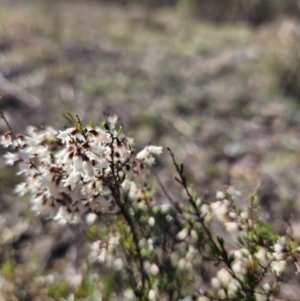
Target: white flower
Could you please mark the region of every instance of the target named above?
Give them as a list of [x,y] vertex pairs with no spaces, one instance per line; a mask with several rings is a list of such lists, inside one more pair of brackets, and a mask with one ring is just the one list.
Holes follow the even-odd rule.
[[186,258],[180,258],[177,263],[177,266],[179,270],[185,270],[186,268],[187,263],[185,259]]
[[69,165],[73,162],[72,161],[69,150],[67,148],[63,148],[65,149],[60,150],[56,153],[55,154],[55,159],[62,163],[63,164]]
[[231,210],[228,214],[231,219],[237,219],[238,216],[236,212],[232,211]]
[[232,279],[232,276],[231,275],[226,268],[223,268],[217,272],[217,278],[219,281],[221,286],[223,287],[227,287]]
[[118,271],[122,270],[123,266],[123,260],[121,258],[117,258],[113,263],[113,268]]
[[25,143],[30,146],[37,146],[40,142],[39,140],[31,138],[32,137],[25,136]]
[[220,221],[224,222],[228,220],[228,216],[230,202],[229,201],[225,199],[226,200],[218,201],[214,202],[210,204],[211,210],[212,208],[213,213],[219,221]]
[[96,220],[97,219],[97,215],[94,213],[89,213],[87,214],[85,219],[88,225],[92,225]]
[[71,132],[76,131],[76,129],[74,128],[70,128],[68,129],[67,129],[63,131],[59,131],[59,134],[57,136],[58,139],[63,140],[64,143],[69,137]]
[[151,216],[148,221],[148,223],[152,228],[155,224],[155,220],[154,217]]
[[218,289],[220,288],[221,284],[217,277],[215,277],[211,279],[211,284],[213,288]]
[[153,158],[152,154],[161,154],[162,152],[162,147],[160,146],[148,146],[146,147],[136,155],[136,158],[141,161],[142,161],[146,164],[150,166],[154,164],[153,163],[155,162],[154,156]]
[[172,208],[172,205],[170,204],[161,204],[160,207],[161,212],[165,214],[169,212]]
[[4,147],[6,148],[12,145],[13,144],[13,140],[10,133],[7,133],[1,136],[1,140],[0,144]]
[[28,164],[23,161],[21,161],[20,163],[19,161],[18,170],[16,173],[16,175],[22,175],[28,177],[26,176],[30,176],[30,169],[28,169]]
[[155,161],[154,157],[153,157],[150,155],[148,155],[143,161],[146,165],[151,166],[155,163]]
[[216,195],[216,199],[220,199],[220,200],[225,198],[225,196],[224,192],[220,191],[217,191]]
[[127,149],[125,145],[122,143],[118,143],[116,147],[115,146],[114,151],[120,154],[125,160],[130,156],[131,152],[131,151]]
[[244,274],[245,274],[246,270],[246,265],[243,261],[239,260],[235,260],[231,267],[234,273],[240,277]]
[[271,287],[269,283],[266,283],[262,286],[264,291],[266,292],[270,292],[271,291]]
[[245,212],[241,212],[240,217],[245,220],[247,220],[249,216],[248,212],[244,211]]
[[76,153],[75,154],[73,157],[72,163],[73,163],[74,170],[80,173],[84,173],[83,168],[83,160],[80,154]]
[[150,269],[150,273],[155,276],[156,275],[159,273],[159,269],[157,265],[153,263],[152,265],[151,263]]
[[128,195],[129,199],[133,200],[131,201],[136,201],[142,198],[143,196],[141,189],[137,187],[136,183],[132,181],[130,181],[130,186]]
[[95,180],[90,182],[84,186],[85,193],[89,196],[95,196],[99,194],[102,190],[102,184],[101,180]]
[[145,148],[136,155],[136,158],[140,160],[144,160],[149,154],[149,151],[147,147]]
[[112,115],[108,117],[107,120],[111,128],[114,129],[116,124],[117,124],[118,119],[119,119],[117,115]]
[[149,251],[153,251],[154,250],[153,241],[152,239],[148,239],[147,243],[148,249]]
[[18,155],[19,154],[8,152],[5,155],[4,153],[5,164],[9,165],[13,165],[14,163],[20,159]]
[[179,232],[177,233],[176,238],[177,240],[181,241],[185,240],[188,235],[188,229],[185,228],[183,229]]
[[131,289],[129,288],[125,290],[124,293],[125,300],[135,300],[135,298],[134,291]]
[[18,151],[18,155],[22,160],[26,162],[30,162],[30,157],[31,157],[29,153],[25,150],[22,149]]
[[107,168],[109,166],[107,161],[104,159],[100,159],[98,160],[97,160],[95,164],[95,168],[97,168],[102,174],[102,170]]
[[150,153],[155,154],[161,154],[163,149],[161,146],[148,146],[148,149]]
[[275,252],[279,253],[283,250],[283,246],[281,244],[277,243],[273,246]]
[[90,148],[92,152],[101,157],[105,155],[106,151],[106,148],[99,143],[95,142],[90,142],[92,143],[89,143]]
[[228,293],[229,297],[234,297],[236,292],[240,287],[240,286],[239,282],[235,279],[232,279],[228,285]]
[[71,220],[70,219],[70,213],[67,212],[66,207],[62,206],[61,206],[58,211],[56,215],[54,216],[53,220],[54,220],[61,224],[65,224],[67,223],[67,219]]
[[27,134],[32,137],[36,136],[38,134],[38,130],[37,127],[33,126],[27,126],[26,131]]
[[28,192],[28,186],[26,182],[22,182],[22,183],[16,185],[16,187],[14,189],[14,193],[15,193],[22,197],[23,196]]
[[286,267],[286,262],[285,260],[282,260],[278,261],[273,261],[271,264],[271,268],[274,273],[279,277],[285,269]]
[[54,203],[52,202],[53,200],[49,198],[50,199],[45,198],[45,196],[42,195],[31,198],[32,208],[37,214],[45,213],[49,215],[50,217],[54,217],[59,209],[59,208],[54,201]]
[[127,178],[122,182],[121,186],[124,191],[127,192],[129,191],[131,185],[131,181]]
[[275,252],[279,253],[280,251],[281,253],[285,245],[286,241],[285,237],[280,237],[274,245],[273,247]]
[[157,300],[156,297],[157,294],[155,290],[151,289],[148,294],[148,300],[151,301],[156,301]]
[[41,157],[45,158],[45,161],[46,159],[48,163],[48,161],[50,156],[50,152],[48,148],[48,146],[39,146],[35,148],[32,148],[31,152],[30,153],[37,156],[38,157],[42,159]]
[[75,185],[76,185],[80,178],[80,174],[77,171],[73,170],[69,175],[67,179],[64,181],[64,185],[63,185],[64,187],[71,186],[72,189],[74,189]]
[[89,178],[94,176],[94,171],[93,166],[91,161],[87,160],[85,160],[84,162],[83,160],[82,166],[85,173],[88,178],[89,176]]

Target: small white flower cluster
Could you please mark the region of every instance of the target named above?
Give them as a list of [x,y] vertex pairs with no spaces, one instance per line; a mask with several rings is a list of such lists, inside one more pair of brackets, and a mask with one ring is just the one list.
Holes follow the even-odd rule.
[[145,168],[152,165],[155,160],[153,156],[162,153],[162,146],[147,146],[133,158],[133,153],[129,147],[130,138],[117,132],[114,125],[110,126],[106,124],[102,127],[83,127],[79,119],[77,125],[58,132],[50,127],[40,130],[34,127],[29,127],[26,135],[16,135],[11,132],[5,133],[1,138],[1,145],[15,149],[15,153],[7,152],[4,156],[6,164],[10,165],[19,162],[19,174],[24,175],[24,181],[15,187],[15,192],[22,196],[29,192],[33,209],[38,213],[45,213],[61,223],[77,223],[88,213],[92,212],[93,214],[110,212],[114,209],[118,209],[116,203],[121,202],[125,194],[129,200],[134,201],[143,198],[143,188],[138,186],[135,180]]
[[[224,267],[219,270],[214,278],[211,279],[211,284],[215,291],[217,296],[223,298],[227,296],[231,298],[236,296],[237,291],[242,289],[241,285],[244,283],[246,275],[252,272],[261,277],[261,283],[265,280],[267,281],[262,287],[263,292],[268,293],[266,290],[270,291],[275,279],[280,276],[286,270],[286,261],[282,259],[284,255],[282,253],[278,258],[278,254],[269,252],[264,247],[260,247],[259,251],[252,255],[250,253],[248,249],[244,248],[232,251],[229,253],[235,257],[229,269]],[[270,276],[273,274],[275,278]]]
[[230,255],[234,255],[234,259],[231,264],[230,271],[225,267],[218,271],[216,277],[212,278],[211,283],[213,288],[217,291],[217,295],[220,297],[225,297],[224,292],[224,288],[227,292],[229,297],[234,297],[236,293],[241,287],[241,283],[249,268],[253,265],[255,265],[256,259],[250,254],[248,249],[244,248],[239,249],[230,251]]
[[[245,211],[237,206],[238,197],[241,195],[231,187],[221,191],[217,192],[215,201],[209,204],[205,204],[205,222],[208,228],[211,221],[216,220],[222,224],[229,234],[239,242],[242,242],[242,248],[227,252],[229,260],[216,274],[211,280],[211,285],[213,289],[213,296],[223,299],[236,297],[244,288],[242,287],[247,280],[250,274],[253,279],[260,279],[260,283],[255,291],[255,296],[257,293],[257,300],[266,300],[259,297],[275,294],[278,290],[278,281],[282,278],[286,279],[291,277],[300,271],[299,257],[300,249],[292,239],[285,236],[277,237],[268,232],[268,227],[256,217],[254,211],[259,207],[247,208]],[[261,232],[267,231],[264,237],[261,236]],[[181,231],[177,234],[181,237]],[[226,250],[230,246],[225,246]],[[295,266],[293,269],[293,262]]]
[[[248,218],[248,211],[241,212],[237,212],[234,202],[236,194],[239,197],[239,192],[230,187],[225,191],[227,192],[218,191],[216,195],[216,201],[210,204],[210,209],[212,216],[222,223],[225,227],[228,232],[233,233],[237,232],[242,229],[242,221]],[[226,197],[226,193],[227,194],[228,197]]]
[[216,277],[212,278],[211,283],[213,288],[218,290],[217,295],[222,298],[226,297],[224,289],[226,289],[227,292],[229,297],[234,297],[236,293],[240,286],[239,282],[238,282],[226,268],[221,268],[217,273]]
[[[299,267],[298,259],[300,251],[300,246],[292,250],[288,250],[287,243],[287,238],[282,236],[278,238],[278,239],[274,245],[269,247],[259,247],[258,251],[252,255],[250,253],[248,249],[244,248],[232,251],[229,253],[235,257],[229,268],[224,267],[219,270],[214,278],[211,279],[211,284],[217,296],[224,299],[227,295],[230,298],[235,297],[237,292],[241,290],[247,276],[251,273],[260,278],[260,283],[255,293],[257,300],[269,300],[262,297],[263,295],[274,294],[271,292],[278,292],[278,282],[280,278],[291,279],[295,273],[293,272],[299,273],[300,268]],[[292,268],[293,261],[296,267],[297,268]]]
[[90,248],[90,253],[88,257],[89,261],[92,263],[96,262],[107,267],[113,268],[116,271],[121,271],[124,265],[123,259],[119,256],[117,251],[120,244],[119,242],[119,238],[117,235],[113,235],[110,233],[107,240],[106,241],[102,240],[94,241],[96,242],[91,243]]

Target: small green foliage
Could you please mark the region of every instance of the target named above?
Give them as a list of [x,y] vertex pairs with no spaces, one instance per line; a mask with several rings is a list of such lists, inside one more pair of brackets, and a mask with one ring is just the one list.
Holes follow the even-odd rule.
[[15,267],[16,265],[14,261],[10,260],[8,260],[2,265],[1,270],[1,274],[8,280],[13,280],[14,278],[14,273]]
[[88,237],[91,241],[95,241],[99,239],[104,235],[102,233],[104,229],[99,228],[95,223],[94,225],[92,225],[89,229],[88,233]]
[[96,127],[94,122],[92,120],[91,122],[90,120],[89,125],[92,129],[95,129]]
[[82,283],[76,288],[74,295],[76,299],[76,300],[80,298],[86,298],[92,295],[95,289],[94,290],[94,285],[91,281],[87,279],[83,279]]
[[254,227],[254,232],[255,230],[253,237],[257,239],[257,243],[260,245],[273,245],[276,241],[278,238],[278,236],[274,234],[272,229],[271,225],[267,224],[264,223],[258,220],[257,220]]
[[180,179],[179,178],[175,176],[174,178],[177,182],[181,184],[182,183]]
[[108,123],[105,122],[103,125],[103,126],[106,131],[110,131],[110,127]]
[[74,126],[75,125],[77,121],[71,113],[67,112],[62,114],[64,118],[68,121],[70,125]]
[[76,141],[78,144],[82,144],[83,142],[81,139],[77,138],[76,137]]
[[178,166],[179,173],[182,174],[183,174],[184,170],[184,166],[183,163],[180,163]]
[[53,298],[55,300],[59,300],[63,298],[66,298],[69,290],[69,285],[67,281],[65,280],[64,280],[60,282],[52,285],[48,288],[48,296]]
[[297,242],[294,240],[290,238],[288,239],[287,240],[287,247],[288,251],[292,251],[290,252],[297,250],[298,246]]
[[82,124],[78,122],[75,123],[77,124],[75,124],[78,131],[80,132],[84,132],[84,130]]
[[223,248],[224,250],[224,239],[222,237],[218,236],[217,235],[217,240],[222,250]]
[[116,137],[120,137],[120,134],[121,136],[123,129],[121,125],[117,131],[117,133]]

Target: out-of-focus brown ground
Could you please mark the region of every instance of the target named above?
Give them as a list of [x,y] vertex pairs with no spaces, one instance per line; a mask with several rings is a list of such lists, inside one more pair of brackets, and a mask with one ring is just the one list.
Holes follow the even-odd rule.
[[[191,183],[200,194],[211,196],[223,185],[233,185],[246,195],[259,185],[262,192],[261,202],[262,216],[273,224],[276,231],[286,233],[287,221],[291,222],[289,230],[299,241],[300,179],[300,131],[299,96],[296,83],[291,87],[300,61],[295,50],[300,44],[300,24],[297,20],[281,18],[269,24],[253,29],[244,25],[216,25],[185,18],[178,13],[167,9],[151,10],[135,6],[106,6],[91,2],[1,1],[0,7],[0,107],[16,131],[23,131],[26,124],[62,126],[64,122],[61,113],[67,111],[78,114],[83,121],[102,122],[104,112],[119,115],[125,132],[135,137],[137,149],[149,142],[171,148],[176,155],[185,165]],[[0,173],[1,207],[1,226],[6,238],[6,248],[2,255],[3,260],[11,252],[20,266],[35,256],[35,263],[45,269],[62,263],[72,269],[81,250],[75,233],[87,229],[73,229],[58,241],[60,231],[55,224],[48,222],[43,224],[30,213],[26,199],[20,201],[10,192],[18,180],[1,160],[2,168]],[[174,199],[181,198],[174,183],[170,157],[166,152],[160,160],[155,172]],[[166,196],[158,189],[158,200],[164,203]],[[65,260],[51,261],[56,256]],[[5,131],[5,125],[1,122],[1,130]],[[7,246],[11,243],[14,251]]]

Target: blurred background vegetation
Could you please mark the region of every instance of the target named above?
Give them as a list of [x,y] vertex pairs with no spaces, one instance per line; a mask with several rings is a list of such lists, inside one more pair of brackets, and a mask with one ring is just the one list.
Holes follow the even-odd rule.
[[[286,15],[299,17],[299,2],[296,0],[289,0],[285,1],[275,0],[228,0],[224,1],[212,0],[164,0],[160,1],[158,0],[154,1],[148,0],[141,1],[135,0],[128,0],[123,3],[141,3],[148,8],[170,7],[177,10],[182,13],[187,13],[199,20],[203,20],[211,22],[231,22],[229,23],[242,22],[255,26],[260,25],[275,19],[280,15]],[[109,1],[100,1],[98,2],[111,2]]]
[[[85,121],[101,122],[106,113],[119,115],[125,132],[135,137],[137,149],[148,143],[171,147],[184,164],[196,191],[210,199],[221,185],[232,185],[247,194],[260,184],[262,216],[273,224],[275,230],[284,234],[288,228],[299,241],[300,179],[300,111],[300,41],[299,0],[152,0],[137,1],[48,0],[0,0],[0,107],[16,131],[23,132],[27,124],[62,126],[65,122],[61,116],[66,111],[77,114]],[[86,262],[86,242],[95,236],[83,227],[62,227],[33,216],[27,198],[20,200],[11,191],[19,179],[1,161],[0,184],[1,198],[0,235],[1,239],[0,260],[0,290],[3,300],[57,300],[75,290],[75,300],[87,300],[88,296],[100,289],[97,285],[98,274]],[[174,200],[181,197],[174,183],[170,157],[166,154],[158,163],[156,174]],[[114,290],[117,276],[106,273],[112,287],[106,287],[107,295]],[[157,187],[157,201],[166,202],[166,195]],[[53,275],[59,276],[72,282],[53,282]],[[5,124],[1,122],[1,131],[6,131]],[[85,281],[78,281],[83,274]]]

